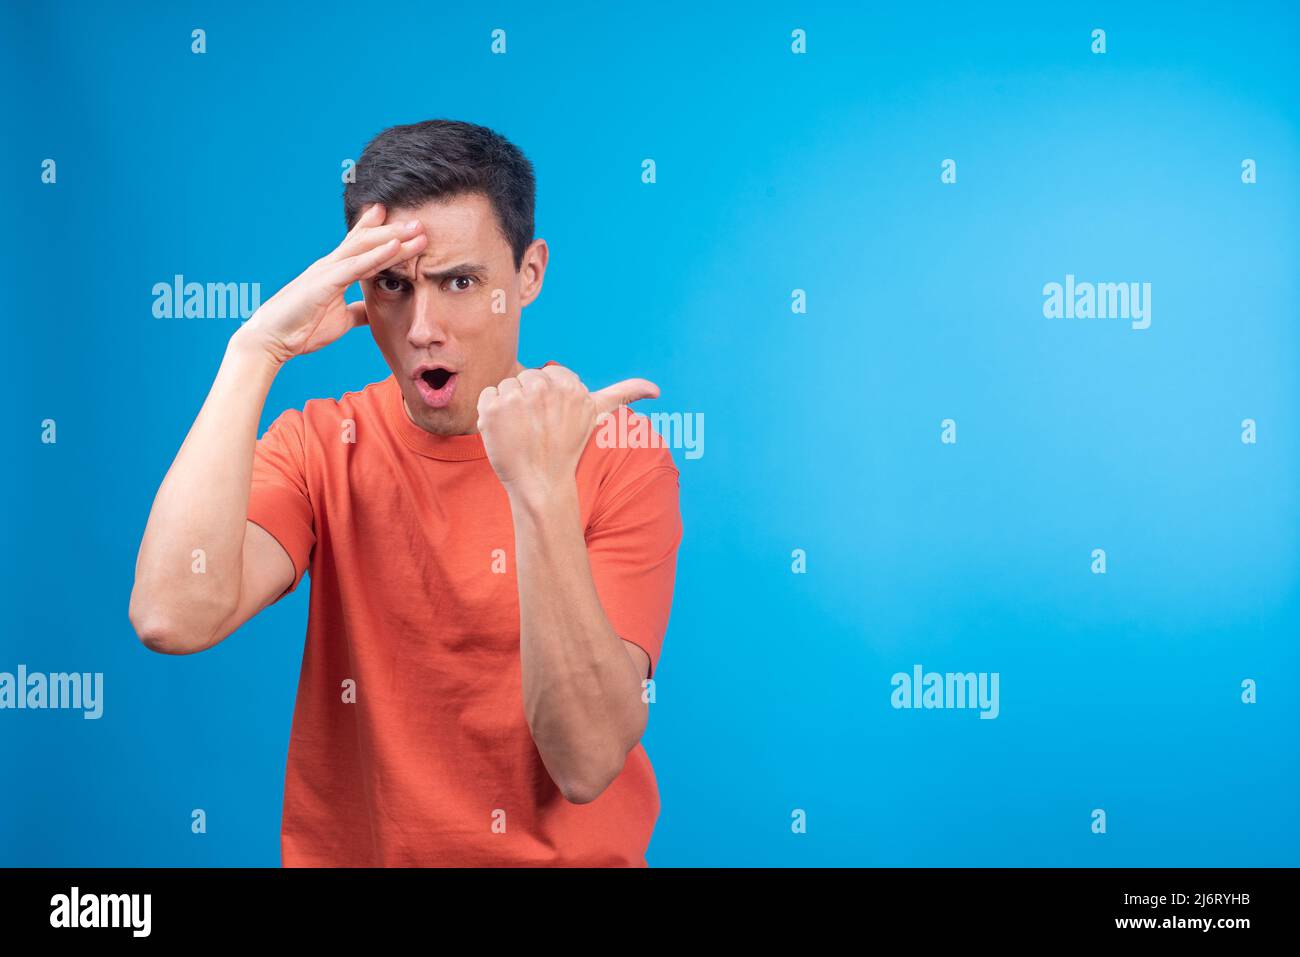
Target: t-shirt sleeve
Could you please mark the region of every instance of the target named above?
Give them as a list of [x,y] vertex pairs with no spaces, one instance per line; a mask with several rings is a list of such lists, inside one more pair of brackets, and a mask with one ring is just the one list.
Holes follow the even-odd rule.
[[295,590],[308,568],[315,539],[314,517],[306,476],[305,428],[301,411],[290,409],[281,414],[268,428],[255,445],[247,520],[263,528],[279,542],[291,559],[295,574],[291,584],[276,600]]
[[585,535],[592,576],[605,613],[617,635],[640,646],[650,657],[650,675],[656,670],[669,617],[675,580],[677,551],[683,533],[679,502],[679,474],[668,451],[646,453],[653,463],[629,481],[618,485],[608,499],[596,505]]

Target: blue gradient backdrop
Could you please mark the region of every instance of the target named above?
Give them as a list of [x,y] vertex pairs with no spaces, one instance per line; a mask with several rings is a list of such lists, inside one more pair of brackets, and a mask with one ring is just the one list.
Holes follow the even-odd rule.
[[[542,298],[524,313],[523,359],[568,363],[593,385],[644,374],[664,388],[654,409],[705,413],[705,457],[680,461],[686,538],[647,742],[664,805],[649,855],[651,865],[1300,865],[1297,503],[1298,21],[1293,5],[1051,4],[888,7],[800,4],[585,6],[426,6],[20,3],[0,13],[5,186],[4,529],[0,670],[104,672],[106,715],[0,710],[0,865],[278,865],[282,781],[307,608],[304,588],[206,654],[169,659],[139,645],[125,617],[136,548],[152,497],[202,400],[237,320],[154,320],[151,287],[181,272],[190,280],[260,282],[265,299],[342,236],[340,164],[383,127],[437,116],[471,120],[503,131],[533,159],[539,179],[537,226],[553,253]],[[263,417],[384,378],[387,368],[364,330],[282,372]],[[1065,277],[1152,283],[1152,326],[1043,319],[1041,287]],[[1001,715],[892,709],[889,677],[918,663],[931,670],[1000,672]],[[490,54],[490,30],[508,30],[508,54]],[[190,809],[207,810],[208,834],[190,834]],[[42,159],[58,160],[58,185],[40,183]],[[1090,574],[1090,551],[1107,550],[1108,574]],[[958,421],[957,445],[939,443],[943,418]],[[40,444],[42,419],[58,421],[58,444]],[[791,29],[807,30],[808,54],[790,53]],[[943,159],[958,161],[958,184],[940,185]],[[1107,810],[1108,834],[1091,834],[1091,809]],[[1258,421],[1258,445],[1240,442],[1242,419]],[[1258,184],[1241,184],[1242,159],[1258,161]],[[1259,682],[1258,704],[1240,702],[1244,678]],[[190,53],[193,28],[207,30],[207,54]],[[792,549],[807,550],[807,574],[791,574]],[[1108,53],[1090,52],[1092,29],[1106,29]],[[807,290],[808,314],[791,314],[794,288]],[[657,160],[658,183],[640,183],[644,158]],[[807,811],[808,833],[791,833],[793,809]]]

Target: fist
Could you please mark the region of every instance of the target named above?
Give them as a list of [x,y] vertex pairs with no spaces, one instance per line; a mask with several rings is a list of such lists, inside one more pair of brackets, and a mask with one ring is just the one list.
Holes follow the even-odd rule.
[[528,369],[483,390],[478,400],[478,428],[491,464],[509,494],[543,497],[572,488],[578,461],[600,416],[631,402],[660,395],[657,385],[644,379],[629,379],[590,393],[575,373],[561,366],[551,365],[538,369]]

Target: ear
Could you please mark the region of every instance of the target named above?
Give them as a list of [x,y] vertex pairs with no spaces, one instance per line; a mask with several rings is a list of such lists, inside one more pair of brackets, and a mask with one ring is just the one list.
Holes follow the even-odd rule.
[[545,240],[538,237],[526,248],[519,271],[520,281],[520,307],[527,307],[541,292],[549,255],[549,250]]

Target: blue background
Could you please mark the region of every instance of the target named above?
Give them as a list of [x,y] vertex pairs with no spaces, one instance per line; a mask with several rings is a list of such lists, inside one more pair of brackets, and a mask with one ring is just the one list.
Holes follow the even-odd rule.
[[[383,127],[438,116],[495,127],[530,155],[539,177],[537,228],[552,250],[543,296],[524,313],[523,360],[565,362],[595,385],[644,374],[664,389],[653,409],[705,413],[705,457],[679,461],[686,532],[647,744],[664,804],[648,860],[654,865],[1300,865],[1296,743],[1300,570],[1297,565],[1297,16],[1290,5],[1023,4],[878,8],[801,4],[586,6],[109,4],[16,2],[0,14],[5,196],[4,499],[2,670],[104,672],[106,715],[0,710],[0,865],[277,865],[284,767],[305,624],[304,588],[207,653],[175,659],[146,651],[126,620],[136,550],[152,497],[204,396],[237,320],[154,320],[151,287],[181,272],[190,280],[260,282],[264,300],[342,237],[340,164]],[[263,417],[384,378],[388,369],[364,331],[284,369]],[[1069,273],[1088,280],[1152,282],[1153,325],[1043,319],[1041,286]],[[889,676],[919,663],[928,670],[1000,672],[1001,712],[893,710]],[[490,30],[507,29],[508,54],[490,54]],[[58,185],[40,183],[42,159],[58,160]],[[1107,550],[1108,574],[1090,574],[1091,549]],[[808,31],[807,55],[790,53],[791,29]],[[58,444],[40,444],[42,419],[58,421]],[[940,444],[942,419],[958,421],[958,444]],[[958,184],[939,183],[944,158],[958,161]],[[208,834],[190,834],[194,807],[208,812]],[[1091,809],[1107,810],[1108,834],[1091,833]],[[1258,704],[1240,702],[1242,679],[1258,681]],[[1258,421],[1258,445],[1240,442],[1245,417]],[[792,549],[807,550],[807,574],[791,574]],[[1258,184],[1240,182],[1245,157],[1258,161]],[[1107,53],[1090,52],[1092,28],[1107,30]],[[207,53],[189,51],[194,27],[207,30]],[[794,288],[807,290],[808,314],[791,313]],[[658,183],[640,182],[644,158],[657,160]],[[808,833],[791,833],[793,809],[807,811]]]

